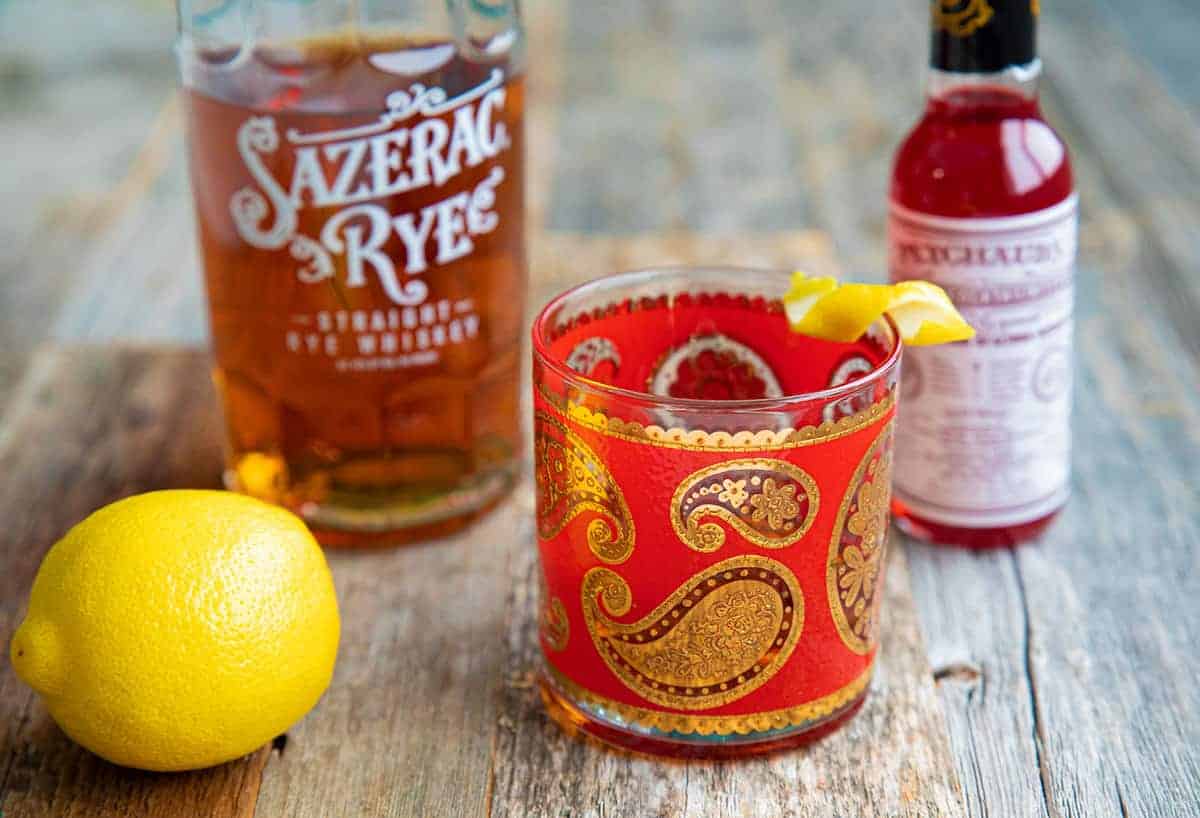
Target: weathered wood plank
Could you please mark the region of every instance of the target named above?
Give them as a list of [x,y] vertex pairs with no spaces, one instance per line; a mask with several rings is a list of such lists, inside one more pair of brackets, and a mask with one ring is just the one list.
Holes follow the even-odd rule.
[[[1047,75],[1047,96],[1059,126],[1068,132],[1068,144],[1080,155],[1101,165],[1106,184],[1114,193],[1112,204],[1129,213],[1141,230],[1139,273],[1152,284],[1154,299],[1179,330],[1177,341],[1200,361],[1200,334],[1192,331],[1200,305],[1200,283],[1194,273],[1195,259],[1200,256],[1200,199],[1200,128],[1196,117],[1165,89],[1161,81],[1143,61],[1123,47],[1123,39],[1108,27],[1086,0],[1057,0],[1045,17],[1043,43],[1051,68]],[[1164,27],[1172,16],[1168,10],[1163,15]]]
[[1026,672],[1024,633],[1027,621],[1009,551],[966,554],[950,549],[905,541],[934,675],[942,701],[969,809],[972,816],[1042,816],[1046,814],[1033,707],[1032,682]]
[[1190,105],[1194,113],[1200,114],[1200,50],[1196,46],[1200,33],[1200,16],[1191,0],[1154,0],[1148,3],[1131,4],[1115,0],[1099,0],[1095,4],[1102,15],[1106,17],[1113,32],[1119,34],[1121,50],[1136,55],[1150,64],[1173,95]]
[[72,3],[67,0],[13,0],[0,8],[0,111],[0,140],[6,159],[0,165],[0,285],[0,406],[12,394],[31,349],[45,337],[50,320],[81,273],[80,262],[113,218],[117,217],[145,173],[129,173],[131,166],[144,172],[158,160],[153,150],[138,152],[148,135],[155,135],[157,118],[175,80],[169,47],[175,22],[170,5],[118,0],[101,5]]
[[528,143],[525,161],[526,178],[527,236],[536,237],[544,230],[550,218],[554,180],[565,148],[559,138],[559,120],[564,88],[564,64],[565,9],[562,3],[534,0],[524,6],[528,48],[526,81],[529,94],[525,122]]
[[[1190,694],[1177,669],[1195,670],[1171,645],[1196,635],[1187,604],[1183,620],[1085,615],[1115,599],[1123,606],[1195,591],[1178,577],[1196,566],[1179,542],[1195,542],[1192,448],[1196,428],[1194,367],[1170,352],[1195,345],[1194,117],[1181,116],[1152,73],[1082,2],[1044,3],[1043,47],[1049,70],[1048,109],[1074,149],[1084,195],[1084,275],[1103,276],[1123,321],[1099,326],[1089,366],[1097,391],[1080,393],[1085,412],[1099,405],[1118,412],[1119,425],[1089,427],[1089,436],[1124,434],[1117,461],[1085,461],[1102,472],[1080,484],[1086,517],[1062,522],[1043,548],[1026,550],[1048,564],[917,548],[910,555],[916,595],[972,814],[1067,814],[1088,801],[1098,813],[1171,814],[1196,799],[1195,715],[1180,710]],[[843,4],[761,2],[732,11],[709,4],[701,15],[680,4],[591,4],[570,10],[568,77],[535,53],[530,78],[570,97],[561,115],[548,106],[530,108],[532,222],[594,232],[692,226],[738,229],[809,224],[828,230],[845,268],[864,278],[882,276],[883,193],[890,151],[917,110],[925,44],[923,8],[866,3],[847,15]],[[5,55],[5,88],[19,105],[5,108],[4,140],[21,133],[22,156],[56,153],[56,163],[5,165],[6,222],[11,236],[0,337],[17,354],[51,325],[62,337],[200,337],[203,321],[190,225],[177,146],[155,206],[93,239],[95,197],[40,199],[45,172],[55,173],[55,190],[72,191],[75,178],[96,193],[121,176],[139,135],[149,130],[153,109],[173,77],[166,52],[142,56],[169,38],[169,7],[155,8],[163,30],[127,23],[108,6],[82,27],[77,13],[62,18],[95,43],[140,42],[88,63],[89,43],[54,35],[71,44],[56,51],[34,37]],[[696,123],[728,124],[717,97],[707,101],[693,88],[689,107],[671,103],[680,87],[693,83],[688,62],[703,53],[697,76],[738,74],[755,87],[745,112],[765,134],[788,133],[785,145],[768,144],[755,168],[718,161],[716,171],[659,154],[703,155],[690,135]],[[542,296],[581,275],[666,260],[671,240],[636,239],[643,247],[623,254],[617,241],[586,270],[568,251],[577,237],[544,240],[534,235],[535,269],[552,272],[534,288]],[[83,112],[100,153],[67,151],[75,137],[50,142]],[[1116,496],[1102,474],[1159,473],[1159,457],[1171,464],[1163,476],[1136,480],[1135,501]],[[1083,537],[1096,521],[1126,526],[1090,560]],[[1167,302],[1174,326],[1129,334],[1149,321],[1130,307]],[[1135,548],[1140,569],[1128,573],[1136,594],[1103,578],[1105,564],[1127,565]],[[725,159],[755,153],[760,137],[747,132],[736,144],[706,143]],[[698,258],[747,262],[748,244],[709,245]],[[1139,7],[1145,26],[1171,25],[1170,0]],[[1078,670],[1078,645],[1128,656]],[[83,282],[57,324],[47,319],[75,280]],[[1039,619],[1035,607],[1066,608],[1068,625]],[[808,264],[796,253],[764,253],[761,263]],[[38,78],[37,106],[22,107],[27,73]],[[131,92],[110,93],[128,72],[142,84]],[[1132,523],[1156,514],[1165,521],[1138,535]],[[812,256],[828,259],[828,243],[816,238]],[[144,306],[164,297],[172,308],[155,313]],[[783,223],[759,222],[763,212],[783,214]],[[98,36],[109,15],[121,30]],[[1138,678],[1155,673],[1166,679],[1158,688]],[[138,233],[142,218],[152,220],[155,235]],[[531,13],[536,26],[558,3]],[[1132,365],[1149,367],[1140,378],[1127,375]],[[755,200],[747,187],[771,192]],[[122,285],[105,289],[101,274]],[[1108,720],[1135,723],[1118,731]],[[1115,512],[1131,505],[1136,517]]]
[[560,136],[566,147],[556,185],[551,227],[557,230],[628,233],[686,229],[719,231],[752,226],[760,231],[788,229],[802,222],[804,199],[791,177],[794,161],[769,74],[770,67],[756,30],[768,15],[768,3],[734,7],[717,1],[644,3],[623,0],[619,2],[571,4],[567,45],[569,57]]
[[165,108],[162,133],[164,166],[160,166],[77,263],[78,279],[65,295],[48,332],[51,339],[66,342],[98,342],[117,338],[147,342],[182,342],[198,344],[207,340],[207,317],[183,149],[183,137],[175,105]]
[[794,154],[801,158],[794,171],[794,183],[807,191],[809,226],[829,232],[844,267],[860,280],[885,280],[887,272],[884,239],[892,155],[908,128],[917,121],[921,112],[927,43],[926,6],[917,4],[865,3],[856,5],[854,14],[846,14],[844,4],[829,0],[802,4],[776,4],[781,18],[775,26],[783,32],[771,45],[778,85],[775,96],[782,101]]
[[490,744],[496,725],[496,693],[504,668],[503,632],[508,562],[514,553],[532,548],[532,515],[519,503],[508,501],[482,523],[452,539],[398,549],[367,552],[330,552],[330,562],[340,599],[343,628],[338,664],[332,686],[317,709],[289,734],[281,755],[267,767],[258,801],[258,815],[325,818],[332,815],[474,816],[486,814],[489,795]]
[[1200,663],[1190,646],[1200,642],[1200,607],[1193,603],[1200,591],[1200,433],[1200,377],[1161,320],[1163,304],[1147,305],[1132,297],[1144,283],[1117,242],[1100,241],[1096,275],[1083,284],[1078,300],[1075,498],[1040,547],[1017,550],[1014,562],[1028,619],[1027,667],[1034,687],[1051,815],[1091,815],[1105,805],[1113,814],[1154,815],[1193,811],[1200,800],[1200,694],[1194,684]]
[[839,271],[827,235],[814,231],[791,231],[775,233],[700,234],[683,232],[618,236],[598,236],[574,233],[548,232],[541,234],[531,248],[531,277],[534,301],[540,304],[561,290],[604,274],[647,267],[699,264],[790,269],[803,269],[813,274],[832,275]]
[[[37,355],[0,428],[0,468],[6,476],[0,511],[5,522],[0,536],[0,643],[9,644],[43,553],[65,530],[97,507],[125,495],[154,488],[215,486],[220,467],[220,447],[215,404],[203,355],[195,351],[159,353],[91,348],[47,349]],[[253,816],[259,779],[270,754],[268,749],[205,773],[165,776],[120,769],[97,759],[70,741],[53,723],[35,695],[17,680],[8,661],[0,669],[0,812],[8,818],[53,815],[90,816]]]

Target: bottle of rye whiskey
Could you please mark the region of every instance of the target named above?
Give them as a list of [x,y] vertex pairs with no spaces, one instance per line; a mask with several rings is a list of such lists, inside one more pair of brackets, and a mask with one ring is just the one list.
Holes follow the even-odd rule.
[[493,506],[512,484],[520,462],[519,377],[526,270],[524,239],[524,35],[516,2],[305,0],[179,0],[181,29],[178,50],[187,111],[192,187],[210,314],[215,381],[226,412],[227,487],[287,506],[305,518],[324,545],[385,545],[446,534]]
[[931,66],[925,112],[896,153],[890,191],[889,266],[891,280],[926,279],[943,286],[978,333],[973,340],[947,346],[908,350],[905,355],[893,510],[902,529],[922,539],[975,547],[1009,545],[1037,536],[1063,506],[1069,493],[1073,281],[1077,231],[1076,198],[1066,147],[1044,119],[1036,96],[1041,64],[1034,47],[1038,0],[932,0]]

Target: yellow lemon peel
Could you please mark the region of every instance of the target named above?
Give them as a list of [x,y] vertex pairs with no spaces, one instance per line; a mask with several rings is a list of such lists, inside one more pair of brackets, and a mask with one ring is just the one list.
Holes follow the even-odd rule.
[[976,332],[959,313],[943,289],[927,281],[913,280],[891,285],[856,283],[840,283],[832,277],[813,277],[798,271],[793,273],[790,291],[782,298],[791,329],[801,334],[825,340],[848,343],[859,339],[874,322],[886,312],[895,323],[905,344],[915,346],[943,344],[970,339]]

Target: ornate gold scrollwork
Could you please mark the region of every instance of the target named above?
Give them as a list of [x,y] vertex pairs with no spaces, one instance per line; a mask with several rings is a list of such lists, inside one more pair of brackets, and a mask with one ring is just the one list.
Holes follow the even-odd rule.
[[569,622],[564,604],[558,597],[551,597],[549,592],[544,573],[540,572],[539,585],[540,608],[538,624],[541,637],[547,646],[553,651],[561,651],[566,648],[570,633]]
[[599,566],[586,573],[580,593],[586,626],[601,657],[622,682],[644,698],[659,705],[688,710],[708,709],[735,701],[762,686],[780,670],[797,643],[804,621],[803,593],[793,573],[783,564],[765,557],[746,555],[725,560],[695,574],[648,614],[632,624],[614,621],[631,610],[633,599],[628,583],[614,571]]
[[621,490],[601,460],[586,443],[555,418],[539,410],[535,415],[535,479],[537,491],[537,528],[539,537],[545,540],[555,536],[580,514],[590,511],[600,515],[587,523],[586,536],[590,550],[601,560],[610,564],[618,564],[628,559],[634,548],[636,528]]
[[680,540],[695,551],[706,552],[717,551],[725,543],[726,531],[720,524],[702,519],[713,517],[722,520],[753,544],[768,549],[784,548],[798,542],[814,523],[819,505],[819,490],[813,478],[801,469],[785,461],[770,459],[747,459],[723,462],[694,472],[680,483],[670,503],[671,523]]
[[876,641],[877,612],[881,595],[889,513],[892,454],[892,427],[890,423],[881,432],[856,469],[839,509],[829,547],[827,566],[827,591],[830,610],[839,634],[848,648],[858,654],[865,654],[874,648]]
[[943,30],[955,37],[966,37],[988,24],[994,16],[994,11],[986,0],[932,0],[932,16],[934,28]]

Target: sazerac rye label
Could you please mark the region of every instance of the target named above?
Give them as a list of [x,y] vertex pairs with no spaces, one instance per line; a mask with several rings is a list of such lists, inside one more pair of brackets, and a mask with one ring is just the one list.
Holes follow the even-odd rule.
[[[305,80],[292,86],[278,67],[251,60],[245,68],[189,92],[192,175],[211,315],[217,382],[225,405],[234,486],[296,507],[319,525],[372,532],[444,521],[482,507],[506,488],[514,470],[517,429],[518,352],[524,300],[522,77],[506,62],[467,61],[450,43],[358,42],[334,38],[299,45],[293,70]],[[436,48],[447,52],[435,70],[408,74]]]

